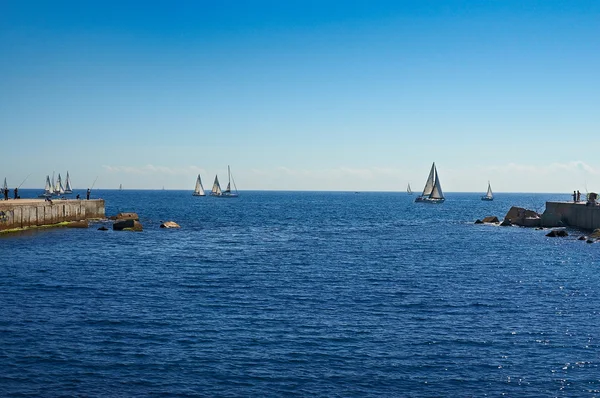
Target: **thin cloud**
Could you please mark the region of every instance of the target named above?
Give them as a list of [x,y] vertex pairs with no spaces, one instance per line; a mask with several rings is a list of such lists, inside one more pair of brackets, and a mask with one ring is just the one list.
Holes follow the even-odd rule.
[[569,172],[573,173],[582,172],[594,175],[600,174],[600,171],[582,161],[569,161],[571,162],[562,163],[556,162],[546,165],[533,165],[510,163],[505,165],[488,167],[488,170],[498,172],[510,172],[533,173],[548,175],[558,172]]

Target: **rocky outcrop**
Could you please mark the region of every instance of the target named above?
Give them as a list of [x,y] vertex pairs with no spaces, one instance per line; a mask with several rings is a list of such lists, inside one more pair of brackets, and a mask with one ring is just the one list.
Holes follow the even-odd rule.
[[547,237],[564,237],[568,236],[568,234],[566,230],[562,230],[562,229],[560,230],[553,230],[546,234]]
[[500,224],[500,226],[506,227],[507,226],[512,226],[512,224],[510,220],[504,219]]
[[166,221],[168,222],[163,222],[160,226],[160,228],[180,228],[180,225],[172,221]]
[[116,221],[113,225],[113,230],[118,231],[141,231],[143,230],[142,225],[139,221],[131,219],[127,219],[125,220],[120,220]]
[[495,216],[488,216],[484,218],[483,218],[482,222],[485,223],[499,223],[499,219]]
[[482,220],[478,219],[475,221],[475,224],[483,224],[484,222]]
[[109,229],[105,226],[102,226],[98,228],[98,230],[102,231],[106,231]]
[[508,221],[514,225],[529,227],[537,227],[541,226],[541,221],[540,214],[534,211],[526,209],[521,207],[513,206],[508,212],[504,218],[504,221]]

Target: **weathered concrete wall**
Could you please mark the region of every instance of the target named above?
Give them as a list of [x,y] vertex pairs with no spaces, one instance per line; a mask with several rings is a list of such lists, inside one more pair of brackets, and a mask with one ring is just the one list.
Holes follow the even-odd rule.
[[589,230],[600,228],[600,206],[589,206],[584,202],[577,203],[569,202],[547,202],[545,211],[542,216],[542,225],[552,227],[562,224],[573,227]]
[[66,221],[76,221],[97,218],[105,218],[105,203],[103,199],[85,200],[65,200],[59,199],[48,202],[42,199],[17,199],[19,200],[0,201],[0,231],[3,230],[36,226],[51,225]]

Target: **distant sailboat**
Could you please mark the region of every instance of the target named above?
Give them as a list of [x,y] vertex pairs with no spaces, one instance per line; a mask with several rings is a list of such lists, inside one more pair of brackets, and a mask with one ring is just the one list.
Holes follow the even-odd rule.
[[119,189],[119,190],[123,190],[123,188],[122,184],[120,184]]
[[[235,185],[235,183],[231,174],[229,164],[228,167],[228,182],[227,187],[225,191],[223,191],[222,196],[227,197],[238,197],[237,189]],[[234,192],[231,191],[231,182],[233,181],[234,188]]]
[[72,189],[69,174],[69,173],[67,170],[66,181],[64,191],[65,194],[72,194]]
[[6,177],[5,176],[4,183],[2,189],[2,194],[3,194],[8,191],[8,189]]
[[205,196],[206,194],[203,187],[201,180],[200,174],[198,174],[194,191],[192,195],[195,196]]
[[[230,171],[230,167],[228,165],[228,182],[226,190],[222,191],[219,183],[218,176],[215,176],[215,180],[210,194],[212,196],[227,198],[233,198],[238,197],[237,188],[234,181]],[[234,191],[231,190],[231,185],[232,181],[234,186]]]
[[54,189],[53,193],[56,195],[61,195],[65,193],[65,191],[63,187],[61,177],[59,172],[58,177],[56,183],[55,187],[54,185]]
[[410,186],[410,182],[407,187],[407,193],[408,195],[412,195],[413,193]]
[[53,195],[53,189],[52,184],[51,184],[49,175],[47,175],[46,180],[43,196],[45,197],[49,197]]
[[435,162],[434,162],[431,169],[424,189],[422,194],[415,199],[415,202],[436,203],[441,203],[445,201],[441,186],[435,165]]
[[493,201],[493,195],[490,183],[488,180],[488,187],[486,195],[482,196],[481,199],[481,200],[486,201]]
[[218,175],[216,175],[215,178],[211,191],[210,195],[213,196],[221,196],[222,194],[222,192],[218,178]]

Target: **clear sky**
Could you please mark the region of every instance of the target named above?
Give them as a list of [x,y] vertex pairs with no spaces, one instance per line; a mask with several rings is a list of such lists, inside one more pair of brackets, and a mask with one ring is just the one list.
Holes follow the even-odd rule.
[[53,1],[0,0],[0,178],[6,177],[11,188],[30,175],[23,188],[42,188],[46,174],[69,171],[75,188],[88,188],[97,176],[96,188],[193,189],[198,172],[208,190],[217,172],[223,183],[229,163],[239,189],[300,190],[403,191],[409,181],[415,191],[422,189],[433,161],[437,164],[443,190],[484,192],[490,179],[496,192],[569,192],[575,189],[600,191],[600,166],[597,161],[600,141],[600,1],[533,0],[297,1]]

